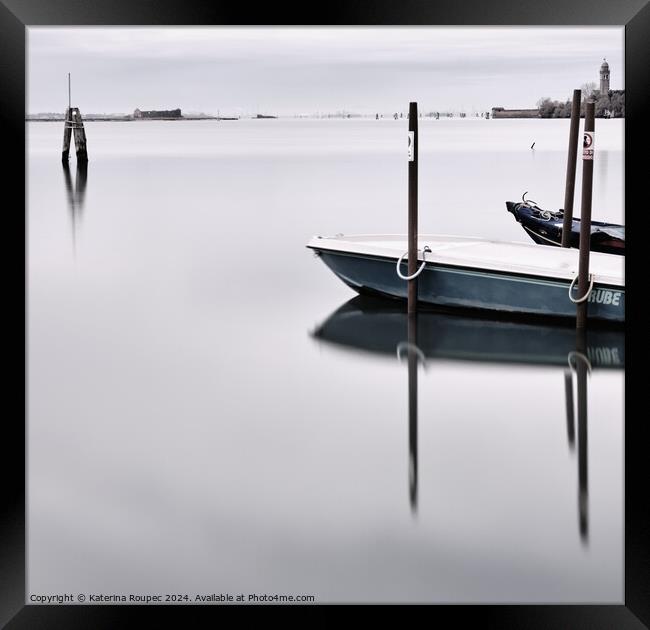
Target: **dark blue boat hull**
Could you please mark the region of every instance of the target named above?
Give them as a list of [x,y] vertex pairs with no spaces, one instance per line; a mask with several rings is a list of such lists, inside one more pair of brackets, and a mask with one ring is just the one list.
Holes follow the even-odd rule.
[[[418,303],[454,308],[479,309],[499,312],[503,314],[531,315],[576,318],[576,305],[569,299],[568,290],[571,282],[540,277],[527,276],[427,263],[425,268],[418,278]],[[396,261],[392,259],[352,253],[313,248],[320,254],[324,263],[344,282],[359,293],[379,295],[402,299],[407,298],[407,283],[396,275]],[[625,321],[625,292],[621,287],[595,285],[587,305],[588,318],[621,323]],[[402,273],[407,274],[407,262],[402,262]]]
[[[547,212],[520,202],[507,202],[506,204],[507,209],[521,225],[533,241],[539,244],[555,246],[561,246],[563,222],[563,211]],[[625,255],[625,249],[624,226],[592,220],[590,250],[600,252],[621,255]],[[574,218],[571,225],[570,246],[574,248],[579,248],[580,225],[580,218]]]

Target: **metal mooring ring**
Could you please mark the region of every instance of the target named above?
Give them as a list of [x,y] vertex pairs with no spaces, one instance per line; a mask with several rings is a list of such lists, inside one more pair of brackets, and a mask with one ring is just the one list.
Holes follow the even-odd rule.
[[406,280],[411,280],[417,278],[424,269],[426,263],[425,256],[426,252],[431,252],[430,248],[426,245],[423,250],[423,261],[420,267],[415,273],[410,276],[406,276],[402,274],[400,270],[400,266],[404,258],[408,253],[408,251],[403,254],[398,260],[396,266],[396,270],[397,274],[401,279]]
[[572,293],[573,288],[577,279],[578,279],[578,275],[575,276],[571,283],[569,287],[569,299],[574,303],[578,304],[583,302],[588,299],[590,295],[593,288],[594,283],[594,279],[593,274],[590,274],[590,284],[588,289],[585,295],[577,299],[573,298]]

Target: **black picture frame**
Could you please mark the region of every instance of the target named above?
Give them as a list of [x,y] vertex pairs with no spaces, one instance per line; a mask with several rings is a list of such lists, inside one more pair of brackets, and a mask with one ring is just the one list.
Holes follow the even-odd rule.
[[[643,314],[633,275],[642,263],[636,264],[647,210],[642,191],[646,178],[634,176],[633,163],[647,163],[648,131],[642,118],[649,116],[648,73],[650,66],[650,6],[647,0],[564,0],[487,2],[479,0],[434,3],[423,0],[330,1],[315,8],[304,2],[301,8],[275,3],[263,3],[252,10],[248,4],[186,0],[182,3],[165,0],[93,0],[0,0],[0,116],[5,188],[3,195],[7,240],[19,248],[7,259],[11,294],[15,297],[9,314],[19,330],[26,331],[25,188],[19,183],[25,180],[25,71],[25,31],[28,26],[126,25],[247,25],[253,18],[258,25],[501,25],[574,26],[625,25],[625,83],[626,95],[625,148],[625,208],[635,208],[635,200],[644,203],[641,212],[626,212],[627,233],[626,282],[626,374],[634,373],[643,356],[638,344],[627,342]],[[5,380],[6,400],[16,398],[24,412],[5,413],[3,425],[4,451],[13,453],[17,461],[2,457],[4,496],[0,529],[0,626],[13,630],[20,628],[123,628],[135,619],[160,617],[188,628],[207,607],[209,614],[231,607],[175,606],[155,607],[131,606],[25,606],[26,571],[25,491],[26,345],[15,344],[15,367]],[[427,611],[434,623],[444,617],[453,619],[454,627],[467,622],[482,628],[642,628],[650,625],[650,531],[646,481],[648,475],[643,427],[645,415],[642,411],[625,417],[625,604],[609,606],[547,605],[436,606]],[[626,407],[632,410],[634,392],[626,375]]]

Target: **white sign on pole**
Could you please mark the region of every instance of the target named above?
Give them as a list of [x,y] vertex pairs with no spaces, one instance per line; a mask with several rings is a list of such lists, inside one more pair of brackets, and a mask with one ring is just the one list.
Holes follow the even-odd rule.
[[594,131],[585,131],[583,137],[583,160],[593,160],[594,150]]
[[414,135],[415,135],[414,131],[409,131],[408,134],[408,151],[409,161],[414,161]]

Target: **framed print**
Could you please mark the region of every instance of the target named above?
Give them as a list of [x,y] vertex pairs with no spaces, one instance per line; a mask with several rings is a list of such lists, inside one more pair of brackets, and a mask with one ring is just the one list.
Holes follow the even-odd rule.
[[644,628],[650,622],[644,440],[626,375],[641,355],[632,332],[643,312],[635,277],[645,214],[637,166],[644,163],[650,9],[644,0],[595,6],[587,1],[438,7],[422,2],[326,5],[315,22],[304,8],[211,6],[198,2],[88,3],[0,0],[2,104],[7,214],[22,237],[9,265],[24,340],[6,388],[25,410],[5,417],[5,445],[20,461],[5,462],[0,611],[3,628],[108,627],[171,617],[196,626],[200,614],[275,606],[309,609],[335,605],[429,605],[432,616],[493,628]]

